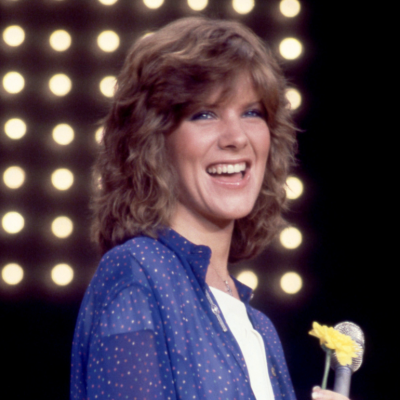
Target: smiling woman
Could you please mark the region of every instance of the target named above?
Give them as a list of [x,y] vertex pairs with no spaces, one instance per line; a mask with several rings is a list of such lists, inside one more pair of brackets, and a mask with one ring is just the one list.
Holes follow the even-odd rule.
[[101,181],[93,201],[94,218],[93,233],[104,255],[83,300],[76,328],[72,353],[71,382],[71,399],[207,399],[296,400],[278,336],[270,320],[250,306],[252,291],[229,275],[228,263],[258,255],[282,227],[281,212],[285,203],[285,184],[295,145],[295,130],[291,122],[285,94],[285,81],[277,63],[263,44],[252,32],[239,23],[198,18],[179,20],[136,42],[129,53],[117,81],[117,88],[111,109],[104,123],[104,138],[95,168],[95,182]]

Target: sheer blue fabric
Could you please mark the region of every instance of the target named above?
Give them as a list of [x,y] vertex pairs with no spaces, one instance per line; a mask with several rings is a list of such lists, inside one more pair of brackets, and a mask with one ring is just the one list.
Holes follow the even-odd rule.
[[[71,384],[71,399],[186,399],[219,399],[223,400],[248,399],[255,400],[249,381],[247,368],[239,346],[229,330],[224,329],[224,320],[213,311],[209,299],[218,304],[204,280],[211,255],[209,247],[194,245],[172,230],[167,230],[157,240],[147,237],[137,237],[113,249],[104,255],[83,299],[77,322],[72,349]],[[244,303],[253,326],[261,335],[264,341],[269,372],[275,399],[296,400],[279,339],[274,327],[267,317],[250,306],[251,289],[236,281],[241,299]]]

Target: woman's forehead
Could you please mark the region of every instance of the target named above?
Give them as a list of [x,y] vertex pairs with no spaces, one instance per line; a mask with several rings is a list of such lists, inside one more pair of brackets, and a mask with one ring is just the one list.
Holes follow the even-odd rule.
[[245,71],[227,77],[223,82],[217,83],[210,86],[206,92],[206,96],[202,99],[201,103],[209,105],[218,105],[226,103],[238,96],[243,97],[252,101],[260,101],[261,99],[260,91],[256,88],[254,81],[249,72]]

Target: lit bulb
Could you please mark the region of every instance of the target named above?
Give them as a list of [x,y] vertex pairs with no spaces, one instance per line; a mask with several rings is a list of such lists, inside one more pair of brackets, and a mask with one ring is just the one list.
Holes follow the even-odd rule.
[[286,181],[286,193],[288,198],[292,200],[292,199],[296,199],[302,195],[303,191],[303,184],[300,179],[294,176],[289,176]]
[[55,30],[51,35],[49,39],[50,44],[53,49],[60,52],[67,50],[70,47],[71,43],[71,37],[70,35],[67,31],[63,30]]
[[15,263],[10,263],[3,268],[1,274],[4,281],[6,283],[10,285],[15,285],[21,282],[23,278],[24,273],[23,270],[21,266]]
[[107,97],[113,97],[116,85],[116,78],[113,76],[107,76],[102,79],[100,83],[100,90],[103,95]]
[[287,90],[285,94],[288,101],[289,101],[291,110],[295,110],[300,106],[302,102],[302,98],[298,90],[291,88]]
[[74,131],[70,125],[63,123],[58,125],[53,129],[52,135],[55,142],[61,145],[67,145],[71,143],[73,141],[74,137]]
[[233,0],[232,3],[232,5],[235,11],[240,14],[246,14],[250,12],[254,7],[254,0]]
[[282,0],[280,3],[280,10],[283,15],[290,18],[294,17],[299,14],[301,6],[298,0]]
[[23,77],[20,73],[14,71],[7,73],[3,78],[3,86],[6,91],[12,94],[14,94],[18,93],[22,91],[25,85],[25,81]]
[[300,245],[302,241],[302,235],[300,231],[297,228],[293,227],[288,227],[281,231],[280,238],[281,243],[285,248],[290,249],[294,249],[300,246]]
[[148,8],[152,9],[156,9],[160,7],[164,2],[164,0],[143,0],[143,2]]
[[97,42],[100,49],[106,52],[112,52],[116,50],[119,46],[120,41],[119,37],[115,32],[111,31],[105,31],[101,33],[100,33],[97,39]]
[[295,59],[299,57],[302,51],[302,45],[298,39],[294,38],[286,38],[281,41],[279,48],[281,55],[285,58],[291,60]]
[[24,219],[22,215],[17,212],[12,211],[5,214],[2,219],[2,224],[3,228],[7,233],[11,234],[15,234],[19,232],[23,229],[24,225]]
[[25,36],[25,32],[20,26],[14,25],[6,28],[3,33],[3,39],[6,44],[12,47],[15,47],[20,45],[24,42]]
[[63,96],[69,93],[71,89],[72,85],[72,83],[70,79],[67,75],[63,74],[55,74],[49,81],[49,87],[52,93],[56,95],[57,96]]
[[240,272],[236,279],[240,281],[240,282],[253,289],[254,290],[257,288],[258,284],[258,277],[253,271],[247,270],[244,271]]
[[206,8],[208,4],[208,0],[188,0],[188,4],[190,8],[196,11],[200,11]]
[[288,272],[283,275],[280,282],[282,290],[287,293],[290,294],[294,294],[298,292],[299,292],[302,287],[302,279],[300,275],[294,272]]
[[54,187],[59,190],[65,190],[69,189],[72,185],[74,181],[74,176],[71,171],[67,169],[61,168],[63,169],[58,169],[52,173],[51,180]]
[[6,122],[4,126],[4,130],[7,136],[12,139],[16,140],[22,138],[25,134],[27,129],[26,125],[24,121],[18,118],[12,118]]
[[73,269],[67,264],[58,264],[52,269],[51,274],[52,279],[57,285],[62,286],[68,285],[72,280],[74,275]]
[[23,169],[17,166],[11,166],[4,171],[3,176],[3,180],[6,186],[12,189],[16,189],[22,186],[24,182],[25,178],[25,173]]

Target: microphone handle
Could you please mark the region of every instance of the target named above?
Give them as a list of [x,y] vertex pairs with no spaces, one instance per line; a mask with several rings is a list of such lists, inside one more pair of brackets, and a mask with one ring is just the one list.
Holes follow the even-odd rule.
[[350,387],[350,383],[351,379],[352,371],[349,366],[342,366],[340,365],[335,368],[335,371],[334,392],[341,394],[347,397],[349,397]]

